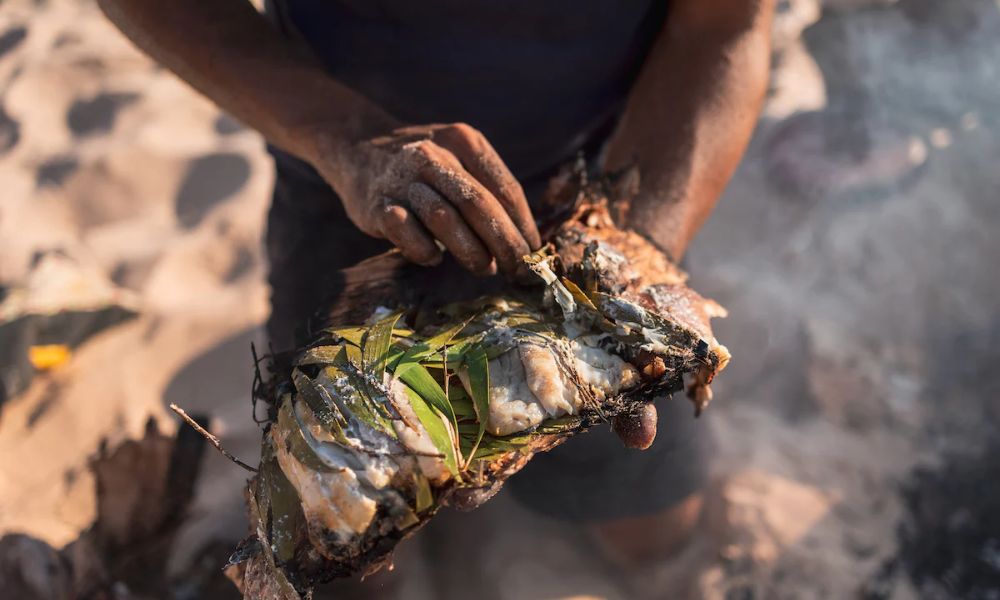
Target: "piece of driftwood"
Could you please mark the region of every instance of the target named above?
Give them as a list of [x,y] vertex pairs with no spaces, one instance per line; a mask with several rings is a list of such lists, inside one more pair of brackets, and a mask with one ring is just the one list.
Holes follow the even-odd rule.
[[76,540],[57,550],[42,540],[23,534],[10,534],[0,537],[0,597],[22,600],[71,600],[94,599],[136,600],[163,596],[180,585],[193,593],[210,593],[211,572],[205,577],[194,568],[178,581],[168,573],[167,565],[174,542],[192,501],[206,443],[194,429],[181,428],[175,437],[160,432],[154,419],[149,419],[142,438],[126,440],[111,448],[103,440],[97,454],[87,462],[95,480],[96,510],[94,521]]
[[714,338],[708,321],[725,310],[686,287],[686,275],[642,236],[616,228],[602,199],[593,193],[579,195],[575,206],[545,235],[547,246],[527,259],[539,285],[520,288],[497,279],[475,280],[448,262],[434,269],[415,268],[392,253],[370,259],[342,273],[347,286],[318,321],[313,341],[293,354],[271,357],[267,381],[259,380],[254,397],[268,406],[260,468],[248,487],[248,500],[254,533],[233,557],[246,598],[305,598],[316,583],[343,576],[370,573],[386,565],[396,544],[419,529],[443,506],[473,509],[488,499],[536,453],[552,449],[579,432],[686,387],[697,414],[709,403],[711,379],[728,363],[729,353]]

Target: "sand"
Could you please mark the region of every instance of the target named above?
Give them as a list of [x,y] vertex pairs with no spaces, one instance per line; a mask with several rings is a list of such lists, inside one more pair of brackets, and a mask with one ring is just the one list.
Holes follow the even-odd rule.
[[[989,1],[905,2],[872,9],[867,2],[830,2],[822,22],[816,0],[785,1],[776,28],[775,75],[771,97],[746,160],[688,258],[695,288],[727,306],[731,316],[715,326],[735,358],[716,386],[716,400],[707,415],[719,450],[713,464],[714,488],[703,534],[681,559],[624,575],[578,531],[528,513],[502,494],[476,513],[446,516],[405,547],[394,578],[401,597],[564,598],[809,598],[854,596],[897,553],[897,526],[906,513],[898,491],[917,464],[939,465],[954,451],[978,448],[997,424],[997,359],[1000,238],[994,233],[1000,184],[997,109],[1000,85],[992,58],[1000,51],[1000,9]],[[57,247],[100,270],[140,299],[139,317],[90,339],[65,366],[36,378],[29,389],[0,407],[0,533],[23,531],[59,547],[75,538],[93,517],[93,483],[84,466],[100,440],[137,436],[149,414],[170,430],[177,422],[164,408],[170,401],[209,415],[228,449],[252,463],[259,436],[249,414],[250,341],[260,342],[268,305],[260,243],[272,174],[261,141],[130,47],[89,2],[6,0],[0,13],[0,283],[18,282],[36,251]],[[878,195],[825,197],[779,189],[769,175],[768,145],[788,116],[834,103],[845,88],[862,90],[865,114],[923,142],[927,163],[907,184]],[[182,571],[194,549],[207,538],[239,538],[246,529],[240,493],[244,473],[214,454],[208,458],[195,508],[173,566]],[[889,579],[885,597],[916,597],[908,577]],[[829,66],[847,55],[848,69]]]
[[[260,241],[272,174],[261,142],[137,52],[101,16],[91,3],[57,2],[39,8],[28,2],[13,2],[0,9],[0,34],[22,26],[26,37],[0,57],[3,111],[19,125],[19,141],[0,156],[0,178],[4,190],[0,213],[0,281],[15,282],[25,274],[33,252],[56,247],[103,270],[107,277],[139,295],[141,316],[90,341],[62,370],[37,378],[28,391],[2,407],[0,433],[0,529],[25,531],[58,545],[71,541],[93,516],[92,481],[83,466],[100,439],[137,435],[150,413],[172,428],[164,405],[173,400],[195,411],[207,409],[228,437],[245,433],[246,442],[232,441],[233,450],[252,459],[256,443],[249,415],[250,341],[256,339],[267,309]],[[224,506],[233,518],[219,527],[243,527],[238,489],[243,475],[212,455],[207,465],[205,502],[198,514]],[[218,489],[227,489],[227,500],[209,500]]]

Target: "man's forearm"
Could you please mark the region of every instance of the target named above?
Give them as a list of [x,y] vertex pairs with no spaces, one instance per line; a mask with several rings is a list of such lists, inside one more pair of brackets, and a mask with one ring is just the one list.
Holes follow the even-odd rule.
[[743,155],[757,119],[767,85],[769,67],[772,0],[685,0],[674,3],[666,26],[651,51],[630,96],[623,118],[607,149],[603,168],[612,174],[635,166],[639,175],[639,186],[626,216],[629,225],[649,237],[675,259],[679,259],[711,211]]
[[340,132],[345,140],[363,130],[371,131],[373,122],[391,123],[391,119],[363,97],[329,77],[315,58],[283,37],[245,0],[98,0],[102,10],[137,46],[244,123],[261,132],[269,141],[306,159],[317,150],[309,146],[312,136],[302,134],[306,129],[322,127],[326,132]]

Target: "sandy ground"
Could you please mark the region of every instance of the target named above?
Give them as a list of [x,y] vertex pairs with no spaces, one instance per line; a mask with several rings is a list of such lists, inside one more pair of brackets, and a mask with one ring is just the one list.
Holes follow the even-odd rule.
[[[715,491],[702,537],[677,561],[624,575],[576,531],[525,512],[503,495],[472,515],[449,515],[405,547],[395,574],[402,597],[596,598],[841,598],[859,595],[899,550],[897,531],[905,510],[899,491],[916,465],[944,465],[953,452],[975,451],[996,428],[1000,387],[993,366],[1000,336],[998,215],[1000,102],[1000,8],[987,0],[905,0],[887,8],[876,2],[828,2],[824,17],[816,0],[783,1],[776,32],[774,89],[747,159],[688,257],[695,288],[727,305],[732,316],[715,327],[736,358],[717,385],[717,400],[707,416],[716,438]],[[209,415],[230,450],[253,463],[258,436],[249,411],[250,341],[259,342],[268,302],[260,244],[272,173],[262,142],[132,49],[89,2],[6,0],[0,17],[0,283],[22,280],[35,251],[59,247],[139,295],[141,315],[88,341],[60,370],[37,377],[29,389],[0,407],[0,533],[21,530],[58,546],[73,540],[93,517],[93,483],[84,465],[100,440],[136,436],[151,413],[170,429],[169,401]],[[845,96],[875,130],[915,137],[927,160],[917,176],[883,194],[796,192],[774,185],[768,149],[793,114],[835,106]],[[245,527],[240,489],[244,474],[216,455],[208,456],[192,521],[184,534],[174,566],[182,570],[193,549],[210,537],[240,537]],[[910,577],[882,579],[881,597],[917,597]]]

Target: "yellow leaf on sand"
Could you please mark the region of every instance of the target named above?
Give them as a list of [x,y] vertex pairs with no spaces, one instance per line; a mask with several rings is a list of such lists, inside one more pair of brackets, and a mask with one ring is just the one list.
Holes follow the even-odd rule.
[[68,346],[60,344],[53,344],[51,345],[38,345],[29,347],[29,360],[36,369],[41,371],[53,369],[60,366],[69,360],[71,356],[71,351]]

